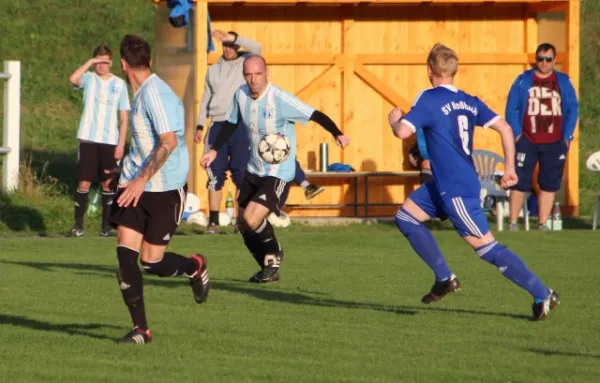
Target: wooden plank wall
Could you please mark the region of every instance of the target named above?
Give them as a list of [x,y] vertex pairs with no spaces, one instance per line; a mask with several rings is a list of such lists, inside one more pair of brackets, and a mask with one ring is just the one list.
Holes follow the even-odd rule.
[[[528,67],[526,52],[531,52],[537,25],[534,20],[526,17],[526,6],[517,4],[449,5],[372,5],[324,6],[298,5],[275,6],[245,5],[218,5],[208,4],[213,29],[232,30],[261,42],[264,54],[274,62],[269,66],[270,80],[281,87],[299,95],[306,102],[328,114],[353,141],[345,152],[336,147],[329,135],[313,123],[297,128],[298,142],[298,158],[304,169],[317,169],[319,142],[329,142],[329,161],[348,163],[358,170],[410,170],[406,154],[414,140],[403,143],[393,137],[387,124],[387,114],[391,107],[390,98],[406,108],[421,90],[429,86],[424,63],[427,52],[437,42],[442,42],[456,50],[463,59],[455,82],[461,89],[481,97],[498,113],[503,114],[506,97],[510,86],[517,75]],[[401,202],[417,185],[404,180],[381,179],[372,181],[369,197],[370,202]],[[309,202],[314,204],[351,202],[354,191],[347,183],[330,181],[325,192]],[[501,153],[499,137],[494,132],[478,129],[475,135],[475,148],[492,150]],[[290,212],[292,216],[310,215],[321,216],[351,215],[352,209],[298,209]],[[192,186],[205,208],[207,202],[206,173],[199,168]],[[306,203],[301,187],[293,187],[287,203]],[[392,215],[396,208],[369,209],[372,215]],[[209,56],[208,63],[214,62],[220,54],[220,47],[217,43],[217,51]],[[197,158],[204,145],[193,145]],[[329,74],[315,85],[314,80],[325,72]],[[362,187],[359,187],[359,200],[363,199]],[[233,188],[228,179],[224,189]],[[195,108],[193,101],[185,106]],[[195,126],[195,121],[187,125]]]

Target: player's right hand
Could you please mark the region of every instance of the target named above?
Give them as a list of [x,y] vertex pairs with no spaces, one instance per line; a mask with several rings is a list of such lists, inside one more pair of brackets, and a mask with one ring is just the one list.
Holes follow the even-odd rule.
[[201,166],[205,168],[208,168],[215,159],[218,153],[214,150],[212,149],[208,151],[201,157],[200,162]]
[[203,132],[202,130],[196,130],[194,138],[194,142],[197,144],[201,143],[202,142]]
[[397,122],[401,119],[403,115],[401,110],[399,107],[395,107],[389,112],[388,117],[388,121],[390,125],[391,125]]
[[223,42],[229,42],[233,41],[235,37],[232,35],[221,30],[215,30],[212,32],[212,36],[219,40]]
[[517,184],[518,180],[518,176],[516,175],[515,171],[507,171],[505,170],[504,174],[501,180],[501,187],[505,189],[507,189]]
[[90,61],[91,64],[93,65],[101,63],[113,64],[112,63],[109,59],[109,61],[103,59],[93,58]]

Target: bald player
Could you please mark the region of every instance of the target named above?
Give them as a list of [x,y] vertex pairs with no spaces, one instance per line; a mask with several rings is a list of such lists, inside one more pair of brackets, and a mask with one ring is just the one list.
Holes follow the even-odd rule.
[[[220,133],[211,149],[202,156],[201,163],[206,168],[213,162],[219,150],[235,132],[241,118],[250,143],[250,157],[238,199],[240,221],[240,232],[248,249],[254,257],[260,268],[248,281],[256,283],[276,283],[279,279],[279,270],[283,255],[283,250],[276,238],[273,228],[266,218],[271,212],[279,214],[281,196],[289,187],[295,175],[296,142],[295,123],[303,125],[313,120],[333,135],[338,146],[346,148],[350,141],[327,115],[304,103],[296,97],[268,81],[268,69],[264,58],[256,54],[245,59],[243,67],[243,73],[246,84],[238,88],[227,116],[227,125]],[[265,135],[279,133],[287,137],[291,145],[290,153],[286,160],[278,164],[269,164],[260,157],[258,147],[261,140]]]

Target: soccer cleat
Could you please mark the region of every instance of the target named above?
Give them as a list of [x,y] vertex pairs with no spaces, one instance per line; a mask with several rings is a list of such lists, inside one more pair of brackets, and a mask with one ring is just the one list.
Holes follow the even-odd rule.
[[277,283],[280,278],[279,271],[279,267],[268,266],[257,272],[247,281],[253,283],[268,284]]
[[432,286],[431,291],[422,298],[421,302],[425,304],[429,304],[440,300],[448,294],[453,292],[460,291],[461,286],[459,281],[453,273],[448,280],[444,281],[436,281],[434,285]]
[[282,249],[275,256],[275,261],[264,267],[259,271],[254,274],[248,281],[252,283],[268,284],[277,283],[280,278],[279,271],[280,265],[282,261],[284,253]]
[[99,232],[99,236],[103,237],[107,237],[111,236],[111,230],[109,229],[103,229]]
[[540,224],[537,226],[537,230],[540,231],[550,231],[550,229],[544,224]]
[[208,226],[206,232],[205,230],[205,234],[210,235],[214,235],[219,234],[220,230],[220,227],[214,223],[210,223]]
[[514,223],[510,223],[509,226],[509,232],[518,232],[520,229],[518,224]]
[[319,194],[324,191],[324,187],[320,187],[312,184],[310,184],[306,187],[305,192],[305,197],[308,201],[309,200],[313,198]]
[[192,275],[189,278],[193,293],[195,299],[198,304],[203,303],[207,300],[209,292],[211,288],[211,284],[207,272],[207,265],[206,260],[204,256],[200,254],[195,254],[190,257],[198,263],[198,268],[196,272]]
[[147,344],[151,343],[152,339],[152,335],[150,330],[143,330],[135,327],[123,337],[116,340],[116,344]]
[[546,318],[550,311],[554,310],[560,303],[560,298],[558,293],[554,291],[550,290],[550,294],[549,294],[548,298],[541,302],[534,302],[532,306],[533,316],[533,320],[540,321]]
[[70,232],[70,236],[73,237],[83,237],[84,235],[84,231],[85,230],[74,227]]

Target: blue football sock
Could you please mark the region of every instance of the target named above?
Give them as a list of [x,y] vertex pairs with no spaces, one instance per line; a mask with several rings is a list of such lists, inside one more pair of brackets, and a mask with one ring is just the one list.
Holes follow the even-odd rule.
[[438,246],[430,231],[424,225],[402,208],[400,208],[396,216],[395,221],[396,225],[404,236],[406,237],[414,250],[433,271],[437,280],[442,281],[450,278],[452,274],[448,267],[444,258],[440,251]]
[[550,293],[549,289],[541,281],[536,275],[532,273],[517,255],[504,246],[495,241],[491,243],[480,247],[475,250],[478,256],[489,263],[495,265],[505,277],[529,292],[537,302],[547,299]]

